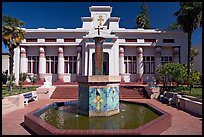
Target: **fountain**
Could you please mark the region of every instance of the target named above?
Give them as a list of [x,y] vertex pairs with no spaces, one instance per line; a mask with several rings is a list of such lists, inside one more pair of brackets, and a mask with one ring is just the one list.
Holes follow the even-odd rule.
[[100,29],[103,29],[98,26],[98,36],[94,37],[95,45],[95,75],[89,76],[78,76],[77,79],[79,85],[78,88],[78,96],[79,100],[70,101],[64,102],[58,102],[50,104],[39,109],[33,111],[25,115],[25,125],[37,134],[44,134],[71,135],[69,134],[81,135],[90,134],[88,135],[99,134],[125,134],[123,135],[132,134],[159,134],[168,128],[171,124],[171,115],[165,112],[150,104],[146,103],[137,102],[119,101],[119,84],[121,79],[120,76],[115,76],[103,75],[103,46],[104,38],[100,36]]
[[100,36],[100,29],[103,29],[98,26],[98,36],[97,36],[93,38],[95,42],[95,75],[91,76],[78,76],[77,79],[79,85],[78,89],[79,97],[79,110],[80,114],[82,114],[86,115],[90,117],[101,116],[110,116],[119,113],[119,90],[120,76],[113,76],[103,75],[103,44],[104,38]]

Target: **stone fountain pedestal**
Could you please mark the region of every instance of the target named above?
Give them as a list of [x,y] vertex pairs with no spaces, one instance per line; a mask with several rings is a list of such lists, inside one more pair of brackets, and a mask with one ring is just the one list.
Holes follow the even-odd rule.
[[98,75],[94,75],[92,76],[77,76],[77,80],[79,85],[78,88],[79,109],[79,114],[85,115],[90,117],[103,116],[110,116],[119,113],[119,85],[121,78],[120,76],[116,76]]

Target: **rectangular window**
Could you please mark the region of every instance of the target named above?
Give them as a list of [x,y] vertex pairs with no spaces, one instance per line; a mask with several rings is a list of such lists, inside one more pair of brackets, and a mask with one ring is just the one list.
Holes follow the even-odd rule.
[[76,42],[76,39],[74,38],[64,38],[64,42]]
[[31,73],[31,62],[32,61],[28,60],[28,73]]
[[45,38],[45,42],[56,42],[56,38]]
[[39,56],[28,56],[28,73],[38,74],[39,72]]
[[125,69],[125,73],[136,74],[137,72],[137,67],[136,56],[124,56]]
[[172,57],[170,56],[162,56],[161,58],[161,62],[163,66],[165,63],[169,63],[172,62]]
[[145,74],[150,74],[150,66],[149,62],[146,62],[145,65]]
[[151,43],[156,42],[156,39],[144,39],[144,43],[145,42]]
[[144,70],[144,74],[154,74],[155,72],[155,63],[154,56],[143,56],[143,62]]
[[137,39],[125,39],[125,42],[137,42]]
[[163,39],[163,43],[174,43],[174,39]]
[[49,66],[49,62],[46,62],[46,73],[49,73],[49,69],[50,71]]
[[46,56],[46,73],[48,73],[57,74],[58,68],[58,56]]
[[64,64],[65,68],[64,73],[76,74],[77,64],[77,56],[64,56],[64,61],[65,59]]
[[37,42],[37,38],[28,38],[27,37],[26,42]]

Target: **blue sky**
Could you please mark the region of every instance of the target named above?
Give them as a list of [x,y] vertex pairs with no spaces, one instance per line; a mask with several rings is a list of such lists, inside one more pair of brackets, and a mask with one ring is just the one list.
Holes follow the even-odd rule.
[[[137,15],[140,13],[141,2],[2,2],[2,14],[6,14],[10,16],[15,17],[25,22],[24,28],[64,28],[68,29],[81,28],[82,24],[81,17],[90,17],[89,7],[96,5],[105,6],[109,6],[113,7],[111,16],[116,17],[120,17],[120,27],[125,28],[136,28],[135,20]],[[176,16],[172,15],[179,10],[179,2],[146,2],[148,9],[148,13],[150,20],[150,24],[151,28],[165,29],[168,26],[176,21]],[[196,45],[197,44],[202,43],[202,28],[198,28],[193,34],[192,45]],[[2,43],[2,52],[8,52],[8,51]]]

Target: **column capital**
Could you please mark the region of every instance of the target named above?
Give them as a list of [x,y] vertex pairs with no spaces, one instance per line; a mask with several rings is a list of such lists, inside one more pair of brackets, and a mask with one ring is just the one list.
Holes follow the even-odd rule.
[[80,53],[82,49],[81,45],[78,45],[77,48],[77,53]]
[[26,52],[25,47],[21,47],[20,54],[21,52],[21,58],[25,58],[26,56]]
[[59,47],[58,50],[58,57],[61,58],[59,57],[63,58],[63,47]]
[[141,47],[137,47],[137,53],[139,54],[143,54],[143,48]]
[[39,54],[40,58],[46,57],[45,56],[45,52],[44,47],[40,47],[39,50]]
[[179,54],[179,49],[181,49],[177,46],[173,47],[173,53],[175,54]]
[[121,47],[119,49],[119,54],[120,56],[124,56],[124,49],[125,48]]
[[155,53],[156,57],[160,57],[161,56],[161,52],[162,48],[161,46],[156,46],[155,49]]

